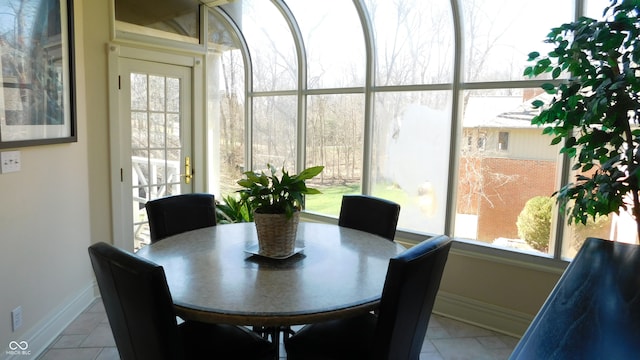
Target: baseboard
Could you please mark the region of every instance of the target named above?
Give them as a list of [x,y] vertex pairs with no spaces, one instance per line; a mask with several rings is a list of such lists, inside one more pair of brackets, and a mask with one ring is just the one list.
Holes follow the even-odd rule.
[[434,307],[434,313],[460,321],[501,333],[507,335],[520,338],[524,333],[533,319],[531,315],[472,299],[441,291],[438,294]]
[[77,293],[68,297],[63,304],[52,311],[32,328],[25,332],[19,341],[24,350],[17,346],[14,352],[9,349],[0,353],[0,360],[18,360],[35,359],[43,353],[47,348],[66,327],[97,298],[96,286],[96,282],[92,282]]

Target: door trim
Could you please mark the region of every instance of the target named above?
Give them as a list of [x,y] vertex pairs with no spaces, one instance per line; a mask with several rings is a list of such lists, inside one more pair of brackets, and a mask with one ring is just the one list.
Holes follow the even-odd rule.
[[130,191],[129,184],[123,182],[121,161],[123,154],[121,149],[130,147],[123,143],[131,140],[120,137],[122,130],[120,124],[119,67],[121,58],[125,58],[183,66],[191,68],[191,112],[193,121],[192,126],[192,165],[194,170],[193,187],[194,192],[205,192],[206,179],[203,177],[205,173],[205,124],[204,120],[205,108],[205,90],[203,76],[203,57],[198,55],[189,56],[166,52],[162,52],[115,44],[108,44],[108,74],[110,166],[111,208],[113,245],[129,251],[133,251],[132,229],[126,224],[132,223],[131,214],[121,211],[124,206],[123,200],[125,191]]

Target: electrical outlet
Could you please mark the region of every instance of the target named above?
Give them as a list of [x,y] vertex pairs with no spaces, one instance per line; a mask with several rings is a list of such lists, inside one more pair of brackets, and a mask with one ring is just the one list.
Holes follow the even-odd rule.
[[22,325],[22,319],[23,321],[22,314],[22,310],[21,306],[19,306],[14,309],[13,309],[11,313],[12,315],[12,328],[14,332],[19,329]]
[[21,160],[20,151],[6,151],[0,153],[0,167],[1,173],[5,173],[14,172],[20,171],[21,167]]

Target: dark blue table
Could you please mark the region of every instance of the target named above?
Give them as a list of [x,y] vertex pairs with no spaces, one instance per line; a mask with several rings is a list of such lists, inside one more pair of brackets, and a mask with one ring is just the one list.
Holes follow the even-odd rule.
[[559,281],[511,355],[511,359],[533,359],[537,360],[566,359],[640,359],[640,246],[592,238],[588,238]]

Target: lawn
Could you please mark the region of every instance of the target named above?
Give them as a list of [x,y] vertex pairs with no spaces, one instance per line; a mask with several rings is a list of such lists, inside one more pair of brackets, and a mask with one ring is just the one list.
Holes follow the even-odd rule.
[[[360,194],[360,184],[354,185],[341,185],[326,187],[315,187],[323,193],[316,195],[311,195],[306,197],[306,205],[305,210],[328,215],[338,216],[340,211],[341,201],[343,195],[350,194]],[[407,201],[407,195],[399,188],[384,184],[374,185],[373,195],[379,197],[394,201],[401,205]]]

